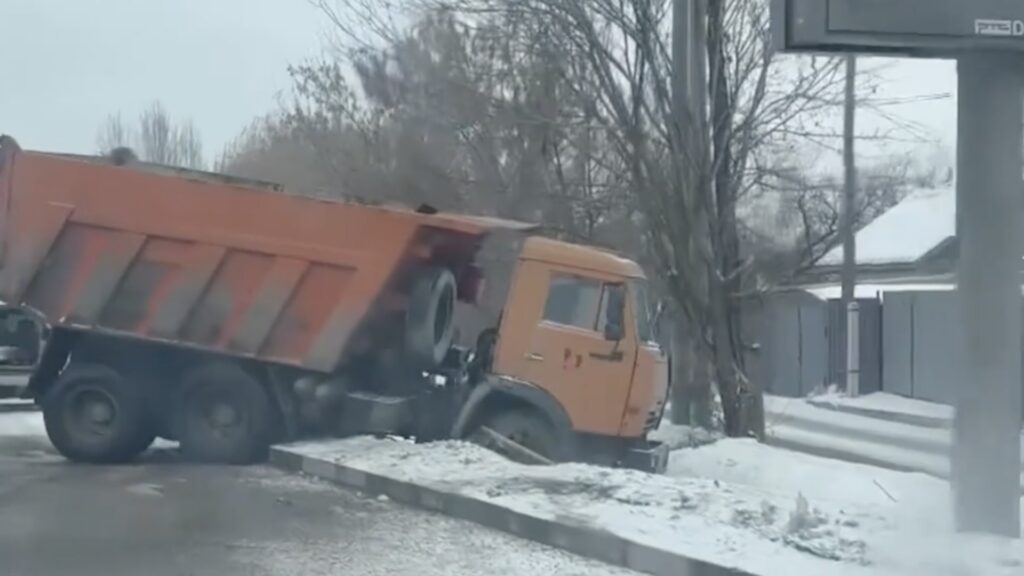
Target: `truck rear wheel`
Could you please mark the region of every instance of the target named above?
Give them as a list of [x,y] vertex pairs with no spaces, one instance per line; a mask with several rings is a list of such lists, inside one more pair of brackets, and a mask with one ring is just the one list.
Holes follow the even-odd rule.
[[406,315],[405,351],[409,359],[419,367],[431,369],[443,364],[454,339],[454,314],[457,291],[456,281],[452,272],[445,268],[431,268],[424,271],[417,280],[413,288]]
[[[525,409],[499,412],[482,422],[481,426],[486,427],[509,440],[551,461],[557,461],[559,453],[557,436],[551,424],[534,410]],[[471,436],[472,440],[488,448],[505,455],[514,460],[529,463],[519,455],[501,449],[486,433],[479,429]]]
[[145,399],[141,390],[125,380],[114,370],[98,364],[71,366],[60,376],[43,402],[44,421],[48,435],[55,448],[69,460],[92,463],[117,463],[129,461],[147,449],[155,439],[155,432],[149,424]]
[[186,374],[183,381],[177,414],[179,439],[182,452],[188,457],[198,461],[229,464],[248,464],[265,458],[269,447],[272,425],[271,403],[267,393],[258,381],[233,363],[214,363],[202,366]]

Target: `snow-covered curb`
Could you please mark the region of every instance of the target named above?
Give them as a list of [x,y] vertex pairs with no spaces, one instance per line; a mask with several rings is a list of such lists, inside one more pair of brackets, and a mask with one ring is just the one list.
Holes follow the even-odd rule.
[[877,393],[859,397],[849,397],[837,392],[829,393],[810,397],[806,401],[815,407],[921,427],[948,429],[952,427],[954,412],[950,406],[911,399],[885,393]]
[[[754,576],[750,573],[688,556],[596,527],[587,518],[575,516],[569,510],[540,513],[530,505],[517,506],[507,497],[516,494],[522,495],[520,482],[538,482],[539,490],[585,491],[593,485],[577,485],[552,478],[550,484],[544,484],[543,476],[530,478],[515,474],[507,475],[493,468],[525,468],[475,446],[456,442],[448,442],[417,446],[400,441],[358,438],[345,440],[274,447],[270,456],[271,464],[287,470],[301,472],[368,493],[385,495],[399,502],[473,522],[600,561],[659,576],[676,576],[690,574],[705,576]],[[447,479],[419,478],[432,461],[435,471],[443,469],[454,454],[468,470],[491,470],[499,482],[486,483],[466,477],[464,473],[453,474]],[[503,491],[501,477],[508,482]],[[535,471],[553,468],[536,466]],[[393,466],[383,465],[390,458]]]
[[[416,445],[399,440],[353,439],[292,445],[274,449],[271,462],[286,469],[301,471],[363,491],[386,494],[399,501],[463,518],[614,564],[655,574],[686,574],[699,567],[700,574],[745,574],[798,576],[907,574],[870,563],[865,536],[886,525],[881,513],[873,508],[858,508],[794,490],[764,490],[700,475],[661,476],[575,464],[546,467],[521,466],[473,445],[456,442]],[[713,447],[676,451],[673,456],[677,473],[694,464],[707,467],[707,457],[722,451]],[[774,450],[749,441],[728,441],[725,445],[741,449],[749,442],[756,451]],[[874,498],[889,503],[888,497],[868,479],[866,483]]]

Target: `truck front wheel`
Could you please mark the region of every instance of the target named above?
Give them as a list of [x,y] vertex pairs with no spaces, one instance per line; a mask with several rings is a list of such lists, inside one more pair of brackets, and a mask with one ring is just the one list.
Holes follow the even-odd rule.
[[524,409],[499,412],[485,419],[471,437],[472,440],[490,449],[503,454],[513,460],[525,463],[537,463],[536,459],[531,459],[528,455],[505,449],[496,442],[482,429],[485,427],[508,440],[550,461],[558,461],[558,437],[552,425],[542,416],[534,410]]
[[44,421],[48,435],[55,448],[69,460],[90,463],[119,463],[129,461],[147,449],[155,438],[155,432],[148,423],[146,403],[142,391],[125,380],[115,370],[97,364],[71,366],[59,377],[43,402]]
[[177,414],[179,439],[182,452],[188,457],[197,461],[228,464],[248,464],[265,458],[269,446],[272,427],[272,414],[271,403],[266,391],[259,382],[239,367],[230,363],[211,363],[191,371],[184,377]]

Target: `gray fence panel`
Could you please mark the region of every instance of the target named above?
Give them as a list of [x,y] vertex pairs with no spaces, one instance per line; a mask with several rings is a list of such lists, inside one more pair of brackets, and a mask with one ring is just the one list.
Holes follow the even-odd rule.
[[845,314],[840,300],[830,300],[827,304],[827,344],[828,348],[827,367],[827,379],[829,384],[842,385],[845,380],[846,358],[846,339],[844,318]]
[[913,340],[914,334],[913,313],[916,294],[894,292],[885,295],[882,311],[882,335],[881,340],[882,360],[882,378],[881,389],[887,392],[907,396],[913,396]]
[[953,393],[958,377],[962,354],[959,346],[956,345],[956,337],[959,332],[956,309],[956,296],[954,292],[931,292],[917,294],[914,303],[913,354],[913,385],[912,396],[920,399],[945,403],[953,403]]
[[860,373],[859,390],[862,395],[881,391],[882,360],[881,351],[882,327],[882,303],[877,299],[859,299],[859,329]]
[[828,316],[826,306],[822,303],[805,303],[799,306],[800,326],[800,348],[801,352],[799,394],[805,397],[817,387],[828,385],[828,360],[827,326]]
[[768,305],[769,311],[768,316],[771,320],[766,327],[771,344],[767,350],[770,375],[768,389],[773,394],[792,397],[799,396],[800,388],[801,368],[799,303],[789,298],[777,298]]

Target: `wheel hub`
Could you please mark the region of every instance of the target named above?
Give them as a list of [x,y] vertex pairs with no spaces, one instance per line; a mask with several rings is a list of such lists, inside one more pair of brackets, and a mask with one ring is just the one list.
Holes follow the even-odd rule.
[[90,423],[98,425],[106,425],[110,424],[114,416],[114,410],[112,405],[108,402],[97,399],[89,402],[85,408],[85,413],[86,417]]
[[238,422],[238,413],[234,406],[224,402],[220,402],[213,405],[210,411],[209,417],[212,424],[217,427],[221,428],[233,426]]

